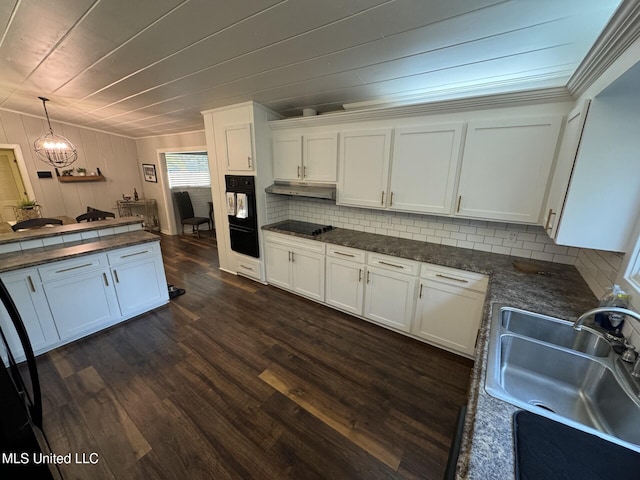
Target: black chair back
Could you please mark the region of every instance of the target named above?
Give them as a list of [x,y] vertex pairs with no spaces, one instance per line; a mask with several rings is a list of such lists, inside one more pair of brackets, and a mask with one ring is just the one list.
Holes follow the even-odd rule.
[[54,218],[33,218],[35,219],[30,219],[19,222],[13,225],[12,228],[13,232],[23,229],[28,229],[41,227],[47,225],[61,225],[63,224],[62,220]]
[[194,211],[192,203],[190,197],[189,192],[185,191],[180,192],[175,192],[173,193],[176,204],[181,221],[187,219],[194,218]]
[[79,215],[76,219],[77,222],[102,220],[106,220],[108,218],[115,218],[115,214],[111,212],[102,211],[98,210],[93,210],[86,213]]

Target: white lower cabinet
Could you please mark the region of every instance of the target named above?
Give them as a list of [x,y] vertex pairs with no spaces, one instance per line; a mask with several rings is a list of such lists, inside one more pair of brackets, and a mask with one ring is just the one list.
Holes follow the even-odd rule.
[[365,267],[364,263],[365,252],[341,247],[330,246],[327,250],[326,263],[326,304],[360,317],[363,313]]
[[284,288],[317,301],[324,302],[325,296],[324,284],[325,280],[325,247],[323,243],[285,235],[269,232],[265,234],[266,277],[268,283]]
[[[34,351],[37,354],[107,327],[167,303],[168,293],[159,242],[152,242],[114,250],[104,253],[87,255],[45,264],[41,266],[4,273],[0,276],[5,284],[22,318]],[[9,342],[19,361],[23,359],[23,353],[13,328],[9,328],[5,312],[0,310],[0,321],[4,331],[11,331]]]
[[365,297],[364,316],[369,319],[405,332],[409,332],[413,313],[413,306],[415,301],[416,277],[376,267],[367,266]]
[[[7,290],[18,310],[30,340],[33,350],[36,354],[46,350],[51,345],[59,341],[59,336],[50,311],[44,291],[38,281],[39,277],[35,268],[5,273],[0,276]],[[24,353],[16,331],[4,309],[0,309],[0,325],[6,337],[12,352],[17,361],[25,360]]]
[[477,337],[482,318],[482,314],[488,279],[486,276],[437,266],[423,265],[421,275],[415,316],[412,333],[432,343],[450,350],[470,356],[474,355]]

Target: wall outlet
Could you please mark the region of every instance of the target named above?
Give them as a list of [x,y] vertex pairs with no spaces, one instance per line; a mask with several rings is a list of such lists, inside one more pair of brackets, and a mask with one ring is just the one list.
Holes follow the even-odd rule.
[[518,233],[516,232],[510,232],[507,240],[511,243],[515,243],[516,242],[518,237]]

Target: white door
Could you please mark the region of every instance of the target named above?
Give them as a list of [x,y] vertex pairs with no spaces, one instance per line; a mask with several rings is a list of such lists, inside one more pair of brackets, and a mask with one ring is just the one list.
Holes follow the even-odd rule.
[[477,335],[481,321],[484,298],[483,294],[475,291],[430,280],[422,280],[417,305],[414,333],[429,341],[455,351],[470,355],[474,354]]
[[13,208],[9,208],[17,205],[20,201],[27,198],[27,193],[12,149],[0,149],[0,212],[5,221],[10,220],[16,220]]
[[70,339],[102,328],[118,319],[120,315],[118,304],[109,269],[102,269],[91,272],[72,276],[43,284],[47,299],[56,325],[61,338]]
[[367,267],[364,313],[365,317],[382,324],[387,325],[405,332],[410,332],[411,321],[415,296],[416,278],[411,276],[374,267]]
[[254,163],[252,143],[251,124],[246,123],[237,125],[228,126],[224,126],[225,149],[228,171],[254,171]]
[[473,122],[469,124],[463,155],[457,201],[456,214],[463,216],[536,224],[539,219],[547,183],[555,152],[560,126],[560,116],[544,116],[546,117],[497,121]]
[[313,134],[305,135],[303,141],[303,180],[318,182],[335,182],[337,179],[337,170],[338,142],[337,133],[328,133],[326,134]]
[[291,269],[291,248],[277,243],[265,242],[265,258],[266,278],[268,283],[287,289],[293,289]]
[[276,136],[273,140],[273,151],[274,179],[279,180],[302,180],[302,139],[301,135],[289,135],[287,136]]
[[543,219],[545,225],[545,229],[551,238],[555,238],[572,171],[576,158],[580,141],[586,120],[590,101],[586,100],[569,114],[566,122],[561,144],[550,188]]
[[[42,351],[48,346],[58,341],[59,337],[57,330],[50,312],[46,297],[41,285],[38,281],[39,276],[35,268],[3,274],[2,280],[18,311],[26,330],[34,352]],[[24,357],[24,352],[14,327],[9,324],[11,318],[4,316],[4,309],[1,309],[0,322],[3,322],[2,329],[7,336],[12,351],[17,360],[21,361]]]
[[406,128],[396,129],[394,135],[394,150],[391,168],[391,182],[389,204],[391,209],[426,213],[447,214],[452,213],[452,205],[463,130],[463,124],[444,125]]
[[158,306],[166,302],[167,294],[167,287],[164,275],[164,271],[161,259],[155,258],[148,258],[140,261],[125,263],[112,267],[111,271],[122,315],[128,317],[142,313]]
[[292,250],[291,256],[291,260],[294,292],[324,303],[324,287],[325,281],[324,262],[325,256],[321,254],[299,250]]
[[364,265],[346,260],[326,256],[326,303],[349,313],[360,316],[363,312],[364,273]]
[[377,130],[346,132],[341,134],[340,161],[340,174],[337,192],[337,204],[361,206],[375,208],[385,208],[387,200],[387,191],[390,150],[391,129],[379,129]]

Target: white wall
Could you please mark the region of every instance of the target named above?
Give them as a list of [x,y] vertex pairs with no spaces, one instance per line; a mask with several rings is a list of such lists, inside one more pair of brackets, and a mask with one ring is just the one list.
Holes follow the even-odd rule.
[[[136,143],[133,139],[70,125],[52,122],[53,131],[65,136],[74,143],[78,151],[79,157],[72,167],[85,167],[90,173],[99,167],[107,182],[61,183],[57,181],[54,168],[37,159],[33,150],[33,142],[48,130],[47,120],[0,109],[0,144],[18,145],[23,156],[28,176],[25,180],[31,184],[36,199],[42,207],[43,215],[50,216],[65,215],[75,217],[85,212],[87,206],[117,213],[116,202],[124,193],[131,194],[134,188],[141,189],[141,173],[138,166]],[[53,179],[39,179],[36,171],[51,171]]]
[[[143,191],[145,198],[153,198],[157,200],[162,233],[173,234],[178,233],[180,228],[176,227],[174,210],[168,186],[168,179],[166,173],[166,166],[160,156],[163,152],[195,151],[207,151],[206,142],[204,131],[199,131],[180,134],[141,138],[136,140],[139,168],[144,164],[155,164],[158,179],[158,183],[154,183],[143,181]],[[211,181],[214,182],[215,172],[211,171]]]

